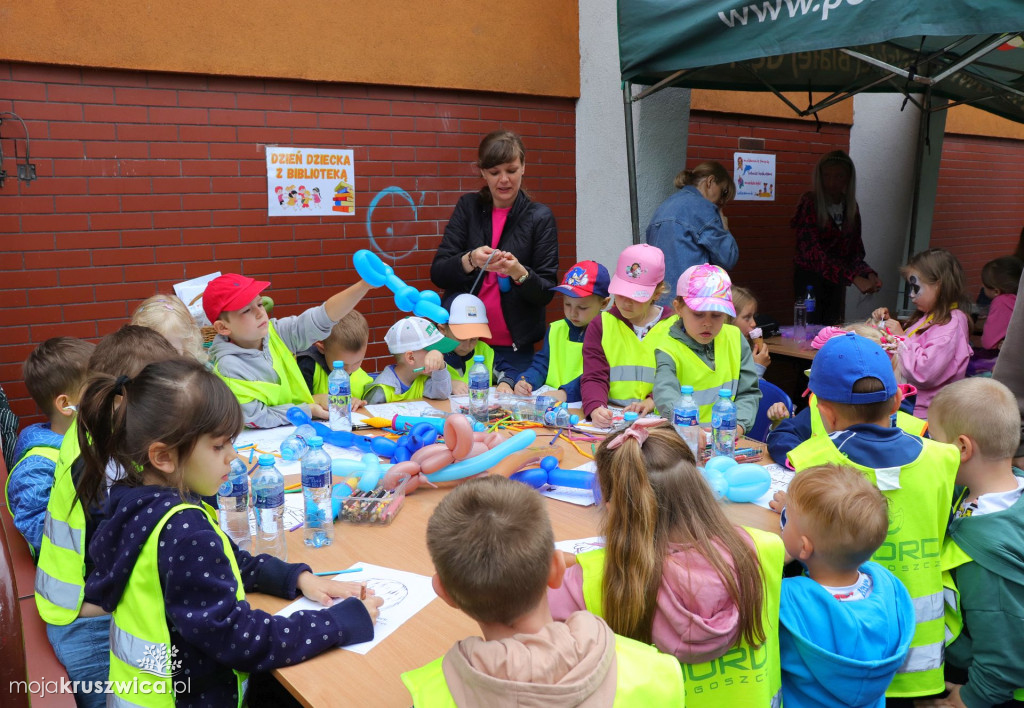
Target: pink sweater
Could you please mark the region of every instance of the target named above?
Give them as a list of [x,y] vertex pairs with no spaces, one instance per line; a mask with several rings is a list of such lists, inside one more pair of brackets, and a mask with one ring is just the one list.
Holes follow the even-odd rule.
[[913,334],[900,345],[897,355],[903,376],[907,382],[917,386],[918,394],[913,415],[926,420],[928,406],[938,391],[945,385],[964,378],[972,351],[969,340],[969,321],[961,309],[952,310],[950,322],[940,325],[931,325]]
[[1016,294],[1001,294],[992,300],[981,338],[981,346],[986,349],[995,349],[1005,337],[1017,298]]

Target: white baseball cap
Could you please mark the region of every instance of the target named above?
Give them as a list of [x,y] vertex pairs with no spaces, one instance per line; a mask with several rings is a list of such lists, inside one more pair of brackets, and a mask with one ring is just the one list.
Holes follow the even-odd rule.
[[476,296],[464,293],[455,297],[449,305],[449,316],[448,325],[454,335],[461,340],[476,338],[488,338],[492,336],[489,328],[485,304]]
[[444,353],[454,350],[458,343],[443,336],[436,326],[427,320],[419,317],[407,317],[398,321],[390,328],[385,336],[385,341],[392,354],[399,354],[411,351],[426,350],[435,350]]

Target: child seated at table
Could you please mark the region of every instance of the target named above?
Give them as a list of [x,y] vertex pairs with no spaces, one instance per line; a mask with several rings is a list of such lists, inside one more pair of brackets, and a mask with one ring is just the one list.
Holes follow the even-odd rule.
[[142,301],[133,314],[130,324],[147,327],[155,330],[164,336],[181,355],[192,357],[205,365],[209,360],[207,352],[203,345],[203,338],[201,330],[187,307],[178,297],[168,294],[157,294]]
[[1024,472],[1012,465],[1019,439],[1020,415],[1014,395],[1004,384],[989,378],[968,378],[946,386],[933,400],[929,410],[933,438],[955,445],[960,451],[960,467],[955,482],[965,488],[955,502],[943,554],[947,567],[951,567],[959,599],[960,615],[948,624],[947,628],[956,639],[946,649],[947,667],[961,670],[960,676],[946,676],[955,682],[948,697],[940,700],[956,706],[1019,705],[1024,698],[1024,655],[1020,650],[1020,638],[1024,632],[1024,564],[1020,553],[1024,543]]
[[419,317],[406,317],[395,323],[385,335],[385,341],[395,358],[395,363],[385,368],[366,391],[367,404],[424,399],[446,400],[451,395],[452,381],[442,354],[455,348],[456,343],[443,336],[436,326],[427,320]]
[[491,332],[484,303],[477,297],[467,293],[447,297],[444,304],[449,313],[449,319],[447,323],[438,324],[438,328],[445,337],[458,343],[454,349],[443,354],[452,382],[452,392],[455,396],[468,394],[468,374],[474,363],[474,356],[479,355],[484,356],[484,365],[490,373],[490,385],[498,385],[500,390],[511,391],[508,380],[503,379],[501,373],[494,371],[494,350],[481,338],[491,338]]
[[640,642],[615,635],[604,621],[587,612],[575,612],[563,622],[553,622],[545,589],[560,586],[565,568],[563,553],[554,549],[554,536],[543,497],[527,486],[497,475],[468,481],[448,493],[433,512],[426,530],[427,545],[436,571],[433,577],[434,590],[447,603],[477,621],[483,638],[473,636],[457,642],[443,657],[401,676],[417,708],[448,706],[603,706],[622,705],[683,706],[683,677],[676,659]]
[[891,572],[869,559],[885,541],[889,525],[888,504],[883,494],[854,469],[845,466],[825,465],[804,470],[793,479],[786,494],[780,494],[782,537],[789,557],[798,561],[806,569],[803,575],[782,579],[779,634],[782,677],[783,703],[788,708],[834,706],[884,707],[885,691],[906,656],[915,628],[915,609],[907,590]]
[[654,384],[654,400],[659,411],[669,415],[681,397],[680,385],[691,385],[694,389],[694,398],[699,407],[699,418],[702,423],[710,423],[712,408],[719,398],[719,389],[730,389],[736,408],[737,433],[741,435],[753,425],[761,395],[750,348],[739,328],[725,323],[726,316],[735,316],[736,311],[732,302],[731,281],[725,270],[718,266],[704,264],[688,268],[678,280],[673,307],[678,318],[667,331],[656,333],[648,342],[655,349],[656,369]]
[[752,356],[756,372],[759,378],[763,378],[765,371],[771,362],[769,350],[756,323],[755,316],[757,312],[758,302],[752,291],[744,287],[732,286],[732,300],[736,313],[735,317],[729,318],[728,323],[736,326],[747,340],[751,347]]
[[815,396],[826,435],[815,435],[789,452],[788,461],[799,477],[802,470],[831,462],[851,466],[879,488],[889,501],[891,524],[886,541],[872,558],[902,580],[917,605],[930,609],[919,614],[910,659],[900,668],[885,695],[890,698],[910,698],[935,694],[943,690],[943,571],[938,557],[945,534],[959,457],[956,447],[917,437],[891,425],[891,416],[898,410],[900,394],[889,357],[878,344],[851,332],[827,340],[812,362],[809,386]]
[[22,369],[25,385],[40,411],[47,417],[47,422],[30,425],[19,434],[14,452],[17,462],[10,472],[5,489],[6,501],[16,527],[26,539],[34,557],[38,557],[46,509],[54,479],[57,457],[65,434],[71,425],[85,380],[89,358],[96,347],[91,342],[71,337],[56,337],[47,340],[35,348],[24,363]]
[[260,294],[271,284],[229,272],[212,280],[203,293],[203,309],[217,333],[210,351],[215,373],[223,379],[241,403],[245,427],[270,428],[290,424],[286,415],[288,409],[297,405],[313,418],[329,419],[328,410],[314,401],[295,360],[294,353],[301,351],[329,335],[335,323],[347,314],[371,288],[363,279],[331,297],[322,305],[310,308],[297,316],[269,319]]
[[344,370],[350,375],[352,403],[353,410],[365,405],[364,396],[366,390],[374,381],[361,367],[368,345],[369,328],[365,317],[358,311],[353,309],[333,326],[330,333],[325,339],[314,342],[312,346],[296,355],[299,369],[315,402],[327,410],[328,377],[333,370],[333,361],[344,361]]
[[542,348],[535,353],[530,367],[521,374],[515,386],[515,394],[527,396],[543,384],[557,390],[549,394],[561,401],[582,401],[581,380],[583,369],[583,343],[588,324],[604,310],[608,303],[610,275],[604,266],[594,261],[581,261],[568,270],[561,284],[552,289],[562,294],[564,318],[549,325]]
[[981,340],[981,348],[991,350],[999,350],[1005,337],[1016,300],[1016,296],[1024,266],[1024,261],[1015,256],[1006,256],[987,262],[981,271],[984,293],[992,300],[984,324]]

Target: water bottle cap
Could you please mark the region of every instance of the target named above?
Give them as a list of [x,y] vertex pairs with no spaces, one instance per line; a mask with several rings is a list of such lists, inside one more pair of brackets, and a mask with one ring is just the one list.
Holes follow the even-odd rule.
[[568,403],[567,402],[563,402],[560,407],[567,410],[569,407]]
[[486,360],[485,359],[484,355],[483,355],[477,354],[479,355],[474,355],[474,362],[477,363],[482,363]]
[[275,459],[274,455],[270,454],[261,454],[258,459],[259,465],[262,466],[273,466],[275,463]]
[[570,425],[574,426],[578,424],[580,419],[578,415],[574,414],[570,416]]
[[723,388],[720,389],[718,394],[720,398],[732,398],[732,393],[730,389]]
[[629,411],[624,414],[624,420],[630,422],[637,420],[639,418],[639,414],[634,411]]
[[343,369],[344,365],[344,361],[338,360],[332,362],[332,369]]
[[323,438],[320,436],[311,436],[307,442],[308,446],[312,448],[318,448],[323,446]]
[[689,385],[681,385],[681,393],[685,395],[692,395],[694,391],[693,386]]

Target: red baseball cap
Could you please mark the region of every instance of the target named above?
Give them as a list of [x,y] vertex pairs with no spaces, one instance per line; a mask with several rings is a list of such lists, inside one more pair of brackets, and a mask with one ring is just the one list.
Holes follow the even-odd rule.
[[226,273],[209,282],[203,294],[203,310],[212,324],[223,312],[241,309],[247,305],[257,296],[271,285],[266,281],[258,281],[251,278],[232,273]]

